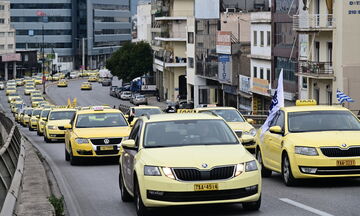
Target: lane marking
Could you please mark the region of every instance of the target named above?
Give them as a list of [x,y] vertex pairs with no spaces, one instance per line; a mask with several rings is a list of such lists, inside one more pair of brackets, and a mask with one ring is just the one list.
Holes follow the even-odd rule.
[[331,214],[325,212],[311,207],[298,202],[292,200],[287,198],[280,198],[278,199],[286,203],[297,207],[313,213],[317,215],[324,216],[335,216]]

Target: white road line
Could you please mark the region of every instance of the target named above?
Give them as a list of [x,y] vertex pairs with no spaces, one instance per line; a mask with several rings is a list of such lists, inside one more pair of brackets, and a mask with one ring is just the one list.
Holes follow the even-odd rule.
[[317,215],[324,216],[335,216],[333,215],[332,215],[323,211],[319,210],[303,204],[292,200],[287,198],[281,198],[278,200],[280,200],[284,202],[297,207],[313,213]]

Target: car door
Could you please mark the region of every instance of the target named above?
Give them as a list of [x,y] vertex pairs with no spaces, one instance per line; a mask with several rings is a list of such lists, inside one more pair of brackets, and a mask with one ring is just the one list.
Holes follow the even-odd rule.
[[137,154],[139,143],[139,138],[142,121],[138,120],[135,124],[130,134],[129,139],[131,139],[135,140],[136,147],[135,149],[131,149],[123,147],[123,151],[121,159],[122,165],[122,171],[125,183],[125,184],[130,191],[133,191],[134,187],[133,179],[134,169],[134,159],[136,154]]
[[73,127],[70,129],[66,129],[65,134],[65,146],[66,144],[65,148],[69,150],[70,153],[70,147],[71,137],[73,132],[73,128],[75,127],[74,121],[75,122],[76,115],[74,115],[70,122],[70,125]]
[[[268,149],[268,154],[271,161],[272,161],[273,167],[275,170],[280,171],[281,169],[281,161],[282,145],[284,137],[283,134],[278,134],[269,132]],[[273,122],[272,126],[279,126],[283,129],[281,130],[284,131],[285,121],[285,116],[284,112],[280,110],[278,112],[276,120]]]

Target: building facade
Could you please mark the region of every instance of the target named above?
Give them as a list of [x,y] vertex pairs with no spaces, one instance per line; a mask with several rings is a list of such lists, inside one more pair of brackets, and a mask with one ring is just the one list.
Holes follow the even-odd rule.
[[138,2],[137,9],[137,16],[136,14],[137,20],[137,34],[136,41],[145,41],[151,44],[151,2]]

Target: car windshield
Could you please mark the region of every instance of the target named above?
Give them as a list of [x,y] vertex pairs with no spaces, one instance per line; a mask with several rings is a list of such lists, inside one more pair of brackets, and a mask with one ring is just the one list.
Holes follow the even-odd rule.
[[288,116],[289,132],[303,132],[324,131],[347,131],[360,130],[360,122],[351,112],[347,111],[311,111],[307,112],[297,112],[289,113]]
[[73,116],[75,113],[75,111],[54,111],[56,112],[51,112],[49,119],[52,120],[70,120]]
[[136,98],[139,99],[144,99],[146,97],[143,95],[137,95]]
[[39,102],[37,101],[43,101],[43,99],[41,98],[35,98],[31,101]]
[[50,111],[51,110],[43,110],[41,113],[41,118],[43,118],[47,117]]
[[219,116],[223,118],[225,121],[230,122],[245,122],[245,120],[240,114],[237,110],[219,109],[213,109],[209,110],[203,110],[199,112],[210,112],[214,113]]
[[150,123],[145,127],[144,145],[145,148],[169,147],[178,146],[203,145],[215,145],[236,144],[240,144],[237,138],[227,124],[222,120],[179,120],[175,121],[160,122]]
[[134,116],[137,117],[147,114],[152,115],[157,114],[161,114],[161,110],[157,108],[145,108],[143,109],[135,109],[134,112]]
[[25,112],[26,115],[31,115],[33,110],[34,109],[27,109]]
[[128,126],[128,125],[125,119],[121,113],[94,113],[90,114],[80,114],[77,119],[76,126],[78,128],[89,128],[108,127],[117,127]]
[[10,93],[9,96],[20,96],[16,93]]
[[41,111],[40,109],[36,109],[38,110],[33,110],[32,115],[33,116],[35,116],[40,115]]

